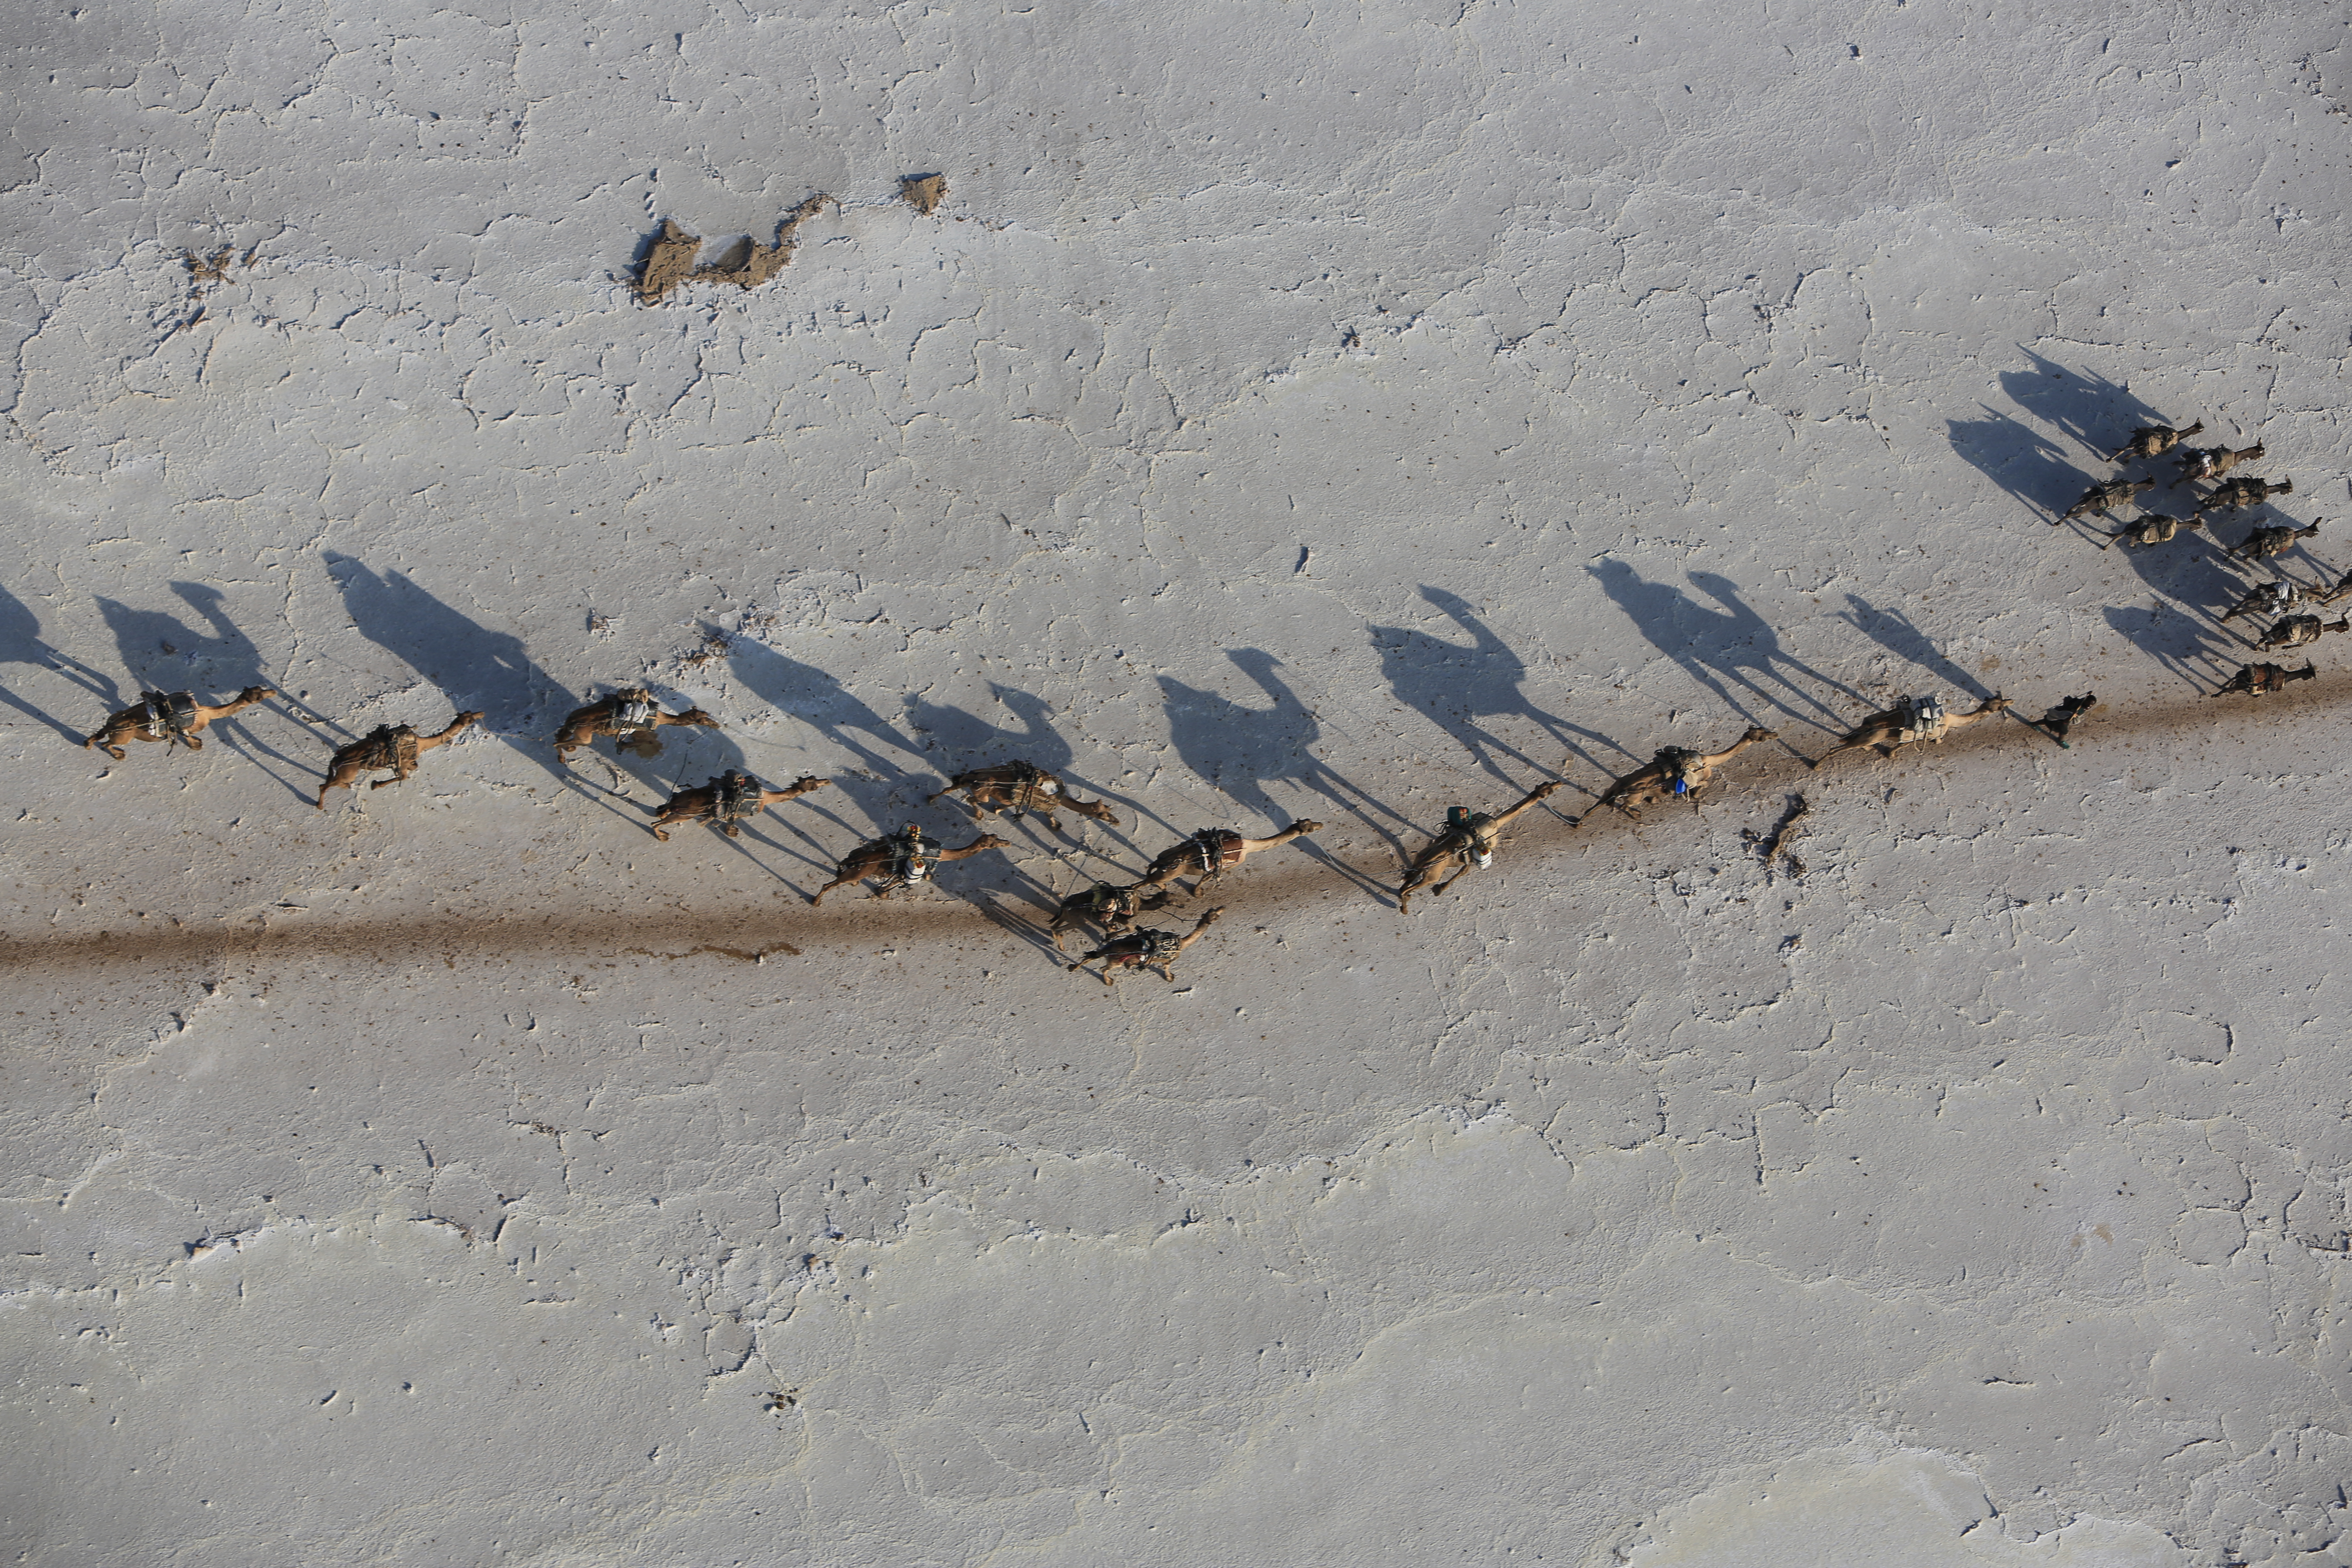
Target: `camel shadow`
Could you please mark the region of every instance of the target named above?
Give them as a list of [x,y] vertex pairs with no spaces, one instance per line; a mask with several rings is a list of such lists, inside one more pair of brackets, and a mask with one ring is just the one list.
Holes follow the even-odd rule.
[[2124,472],[2105,460],[2128,439],[2134,428],[2175,423],[2124,387],[2094,374],[2071,369],[2021,347],[2029,367],[2002,373],[1997,379],[2009,399],[2030,414],[2080,443],[2092,453],[2095,466],[2102,473]]
[[1596,767],[1603,766],[1579,739],[1623,752],[1600,732],[1568,723],[1536,705],[1522,689],[1528,672],[1523,659],[1455,594],[1424,584],[1420,595],[1463,628],[1472,637],[1467,646],[1411,628],[1372,626],[1368,631],[1393,694],[1468,750],[1483,770],[1517,790],[1525,787],[1496,761],[1497,752],[1546,777],[1557,776],[1560,770],[1546,765],[1504,740],[1486,721],[1507,718],[1527,720],[1572,755]]
[[[2067,461],[2058,447],[2017,419],[1987,408],[1990,418],[1982,421],[1948,421],[1948,437],[1953,451],[2012,497],[2053,522],[2096,481],[2091,474]],[[2090,530],[2077,529],[2085,537],[2092,537]]]
[[736,637],[729,644],[730,667],[750,690],[774,708],[810,726],[829,741],[856,756],[881,789],[859,788],[855,782],[836,778],[836,786],[864,805],[869,801],[877,822],[886,816],[909,775],[884,749],[912,758],[922,754],[922,742],[907,736],[824,671],[791,658],[752,637]]
[[[116,640],[121,659],[144,690],[194,690],[202,700],[222,700],[246,687],[269,684],[257,647],[225,612],[226,594],[208,584],[175,581],[168,586],[193,612],[201,626],[193,626],[171,611],[139,609],[103,596],[95,602]],[[268,757],[297,774],[309,771],[306,763],[260,739],[245,714],[210,725],[205,737],[252,763],[307,804],[314,797],[289,774],[261,760]],[[282,697],[264,705],[264,710],[286,700]]]
[[2109,606],[2103,614],[2108,626],[2158,662],[2167,672],[2195,687],[2218,687],[2222,677],[2220,667],[2234,668],[2238,651],[2216,647],[2217,631],[2192,619],[2189,614],[2174,606],[2161,604],[2152,607]]
[[[1612,560],[1586,568],[1657,649],[1750,723],[1761,723],[1762,716],[1734,694],[1734,687],[1759,703],[1820,729],[1841,734],[1846,726],[1839,711],[1792,678],[1797,675],[1856,702],[1867,701],[1860,693],[1782,650],[1776,631],[1743,601],[1731,581],[1714,573],[1691,574],[1689,582],[1727,608],[1711,611],[1670,584],[1644,579],[1626,563]],[[1805,704],[1812,712],[1802,711],[1783,698]]]
[[[5,590],[0,588],[0,664],[20,663],[54,671],[101,701],[107,711],[89,727],[97,730],[106,716],[125,705],[113,679],[52,647],[42,637],[39,619],[32,608]],[[89,731],[78,730],[9,689],[0,687],[0,700],[55,730],[60,736],[79,745]]]
[[[1057,775],[1081,798],[1097,797],[1126,806],[1138,816],[1161,820],[1141,805],[1071,773],[1074,751],[1052,726],[1050,706],[1033,694],[992,682],[989,689],[999,704],[1013,715],[1019,728],[1000,725],[963,710],[930,703],[915,694],[905,699],[907,730],[943,754],[941,784],[968,770],[1024,760]],[[1064,836],[1084,842],[1087,818],[1069,812],[1057,812]],[[1034,829],[1025,816],[1019,825],[1041,847],[1063,848]],[[1105,827],[1130,849],[1134,847],[1122,829]],[[1011,819],[1002,815],[992,820],[1002,823]]]
[[[1168,677],[1160,678],[1173,746],[1188,767],[1277,827],[1291,819],[1265,788],[1268,783],[1291,782],[1317,791],[1402,850],[1397,833],[1368,812],[1367,807],[1410,829],[1412,823],[1314,756],[1309,749],[1322,733],[1319,721],[1276,673],[1281,661],[1261,649],[1229,650],[1227,657],[1273,700],[1270,708],[1253,708]],[[1292,841],[1314,858],[1360,881],[1351,869],[1306,837]]]
[[1940,679],[1982,700],[1996,694],[1977,677],[1951,660],[1903,612],[1874,606],[1857,595],[1846,595],[1848,610],[1839,617],[1904,660],[1931,671]]

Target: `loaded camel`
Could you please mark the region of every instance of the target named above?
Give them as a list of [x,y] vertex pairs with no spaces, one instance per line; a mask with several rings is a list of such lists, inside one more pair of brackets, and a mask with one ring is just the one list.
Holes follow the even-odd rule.
[[1473,813],[1459,805],[1448,809],[1445,827],[1412,860],[1398,893],[1400,913],[1409,913],[1410,899],[1414,892],[1451,861],[1456,868],[1431,889],[1431,898],[1441,895],[1473,867],[1483,868],[1491,865],[1501,834],[1514,820],[1564,786],[1557,780],[1540,784],[1514,805],[1498,814]]
[[668,842],[667,826],[679,822],[710,820],[730,839],[739,836],[740,821],[828,784],[829,779],[804,775],[786,789],[770,789],[755,777],[731,768],[703,785],[677,793],[659,809],[648,827],[659,841]]
[[140,703],[111,714],[100,729],[82,741],[83,748],[98,747],[118,761],[127,756],[121,742],[129,740],[185,745],[191,752],[203,749],[199,733],[213,721],[229,717],[278,694],[275,689],[251,685],[228,702],[216,705],[198,703],[191,692],[142,692]]
[[976,814],[984,817],[1002,812],[1017,820],[1024,813],[1035,812],[1051,831],[1059,832],[1061,827],[1054,808],[1060,805],[1118,828],[1121,824],[1110,806],[1100,801],[1084,801],[1066,794],[1059,777],[1027,762],[1015,762],[997,766],[967,771],[955,775],[944,789],[929,797],[927,805],[961,791]]
[[2011,705],[2006,698],[1996,693],[1969,713],[1948,714],[1937,696],[1903,699],[1895,707],[1872,714],[1828,752],[1808,763],[1814,769],[1841,752],[1866,748],[1877,750],[1882,757],[1891,757],[1901,745],[1941,741],[1949,732],[2006,710]]
[[1172,962],[1202,935],[1207,928],[1221,917],[1224,910],[1221,906],[1210,908],[1200,916],[1192,931],[1181,935],[1160,930],[1136,931],[1107,941],[1102,946],[1083,954],[1079,961],[1066,966],[1073,973],[1082,969],[1087,963],[1099,960],[1102,963],[1101,978],[1106,987],[1112,984],[1116,972],[1124,967],[1158,968],[1165,979],[1172,983]]
[[[2284,579],[2252,587],[2227,612],[2219,618],[2224,624],[2242,616],[2273,616],[2284,614],[2299,601],[2300,592],[2296,584]],[[2317,602],[2324,604],[2332,602],[2333,595],[2320,597]]]
[[1320,830],[1323,825],[1311,819],[1299,819],[1270,837],[1251,838],[1231,829],[1203,829],[1158,855],[1138,887],[1161,890],[1186,874],[1198,873],[1200,877],[1187,897],[1196,896],[1221,878],[1226,869],[1240,864],[1250,855]]
[[2197,509],[2199,514],[2217,509],[2233,512],[2242,507],[2258,505],[2273,497],[2294,493],[2294,480],[2290,479],[2272,482],[2259,478],[2246,478],[2224,481],[2200,501]]
[[1777,738],[1777,731],[1759,726],[1751,726],[1731,746],[1717,753],[1703,753],[1675,746],[1661,748],[1650,764],[1617,779],[1592,808],[1613,807],[1638,820],[1641,808],[1682,795],[1690,797],[1695,805],[1696,794],[1711,782],[1715,769],[1752,744]]
[[2316,642],[2324,633],[2352,630],[2352,618],[2340,618],[2333,622],[2323,621],[2318,616],[2305,614],[2286,616],[2277,621],[2257,644],[2258,647],[2264,650],[2287,648]]
[[2152,479],[2116,479],[2092,487],[2072,506],[2053,521],[2053,525],[2095,513],[2105,513],[2112,508],[2128,502],[2155,485]]
[[1131,931],[1138,913],[1160,910],[1171,898],[1164,889],[1144,895],[1140,884],[1125,887],[1096,882],[1089,889],[1063,898],[1048,930],[1056,948],[1062,947],[1062,932],[1070,928],[1090,922],[1099,927],[1106,938],[1117,938]]
[[2170,451],[2180,441],[2202,431],[2204,427],[2201,419],[2188,426],[2178,430],[2162,425],[2136,428],[2126,444],[2109,458],[2109,462],[2120,462],[2131,458],[2156,458]]
[[2108,535],[2100,544],[2103,550],[2119,542],[2129,545],[2150,546],[2168,542],[2184,531],[2204,528],[2202,519],[2179,519],[2166,515],[2151,514]]
[[2300,670],[2290,669],[2276,664],[2264,662],[2243,666],[2235,677],[2221,688],[2208,695],[2212,698],[2240,692],[2254,697],[2282,692],[2290,682],[2315,679],[2316,667],[2309,662]]
[[395,776],[371,782],[371,791],[405,781],[415,769],[420,753],[447,743],[484,716],[479,710],[460,711],[442,731],[422,736],[411,725],[379,725],[367,735],[335,750],[316,803],[317,809],[323,809],[327,795],[335,788],[351,786],[362,772],[390,770]]
[[662,742],[657,730],[666,726],[718,727],[719,721],[697,706],[677,715],[662,710],[648,689],[641,687],[622,687],[597,701],[572,711],[562,723],[552,743],[560,758],[568,759],[571,752],[603,734],[614,737],[617,750],[629,751],[648,760],[661,754]]
[[1008,846],[1005,840],[985,834],[959,848],[939,848],[925,838],[919,826],[908,825],[897,833],[861,845],[837,865],[835,876],[812,897],[812,905],[820,905],[824,895],[839,887],[878,877],[883,882],[872,896],[887,899],[898,889],[926,881],[937,866]]
[[2179,458],[2181,473],[2171,488],[2195,481],[2220,478],[2242,462],[2262,460],[2266,455],[2266,447],[2259,442],[2245,448],[2233,450],[2224,446],[2207,448],[2189,448]]
[[2258,528],[2233,549],[2233,552],[2246,560],[2263,560],[2280,555],[2294,548],[2297,542],[2315,535],[2324,519],[2315,519],[2312,523],[2302,528],[2282,525]]
[[2081,697],[2070,697],[2047,710],[2042,720],[2031,721],[2033,726],[2048,734],[2063,748],[2071,749],[2068,736],[2074,723],[2097,705],[2098,700],[2095,694],[2087,693]]

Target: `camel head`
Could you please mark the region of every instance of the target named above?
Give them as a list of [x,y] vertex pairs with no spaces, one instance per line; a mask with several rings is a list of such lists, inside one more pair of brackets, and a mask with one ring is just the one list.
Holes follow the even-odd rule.
[[1309,835],[1322,830],[1324,824],[1313,819],[1299,819],[1292,824],[1286,831],[1292,837]]
[[1070,809],[1088,817],[1104,822],[1116,829],[1121,826],[1117,814],[1108,804],[1100,801],[1082,801],[1065,796],[1062,802]]
[[256,684],[244,689],[239,693],[236,700],[242,703],[256,703],[278,695],[276,689]]
[[720,721],[698,706],[690,708],[672,721],[675,724],[719,728]]
[[456,715],[456,724],[460,727],[479,723],[485,716],[483,710],[466,710]]
[[1197,919],[1194,930],[1196,933],[1220,920],[1224,911],[1224,906],[1214,906],[1206,910]]
[[830,783],[829,779],[813,775],[804,775],[795,781],[792,788],[795,793],[803,793],[824,786]]
[[2268,494],[2285,494],[2294,492],[2294,480],[2290,478],[2268,486]]
[[1548,798],[1565,786],[1563,781],[1548,781],[1537,787],[1533,793],[1538,799]]
[[1982,701],[1976,711],[1981,713],[2007,710],[2011,702],[2003,695],[1997,693]]
[[1743,743],[1755,743],[1779,738],[1777,731],[1761,726],[1750,725],[1741,738]]

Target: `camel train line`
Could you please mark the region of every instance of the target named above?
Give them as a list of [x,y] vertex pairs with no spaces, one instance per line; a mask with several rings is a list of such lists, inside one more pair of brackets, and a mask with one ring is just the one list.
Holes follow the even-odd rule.
[[[1068,930],[1092,928],[1101,939],[1071,970],[1099,962],[1105,985],[1122,969],[1155,970],[1172,982],[1172,963],[1223,911],[1213,907],[1185,933],[1137,927],[1138,917],[1210,889],[1251,856],[1320,831],[1321,823],[1303,818],[1257,838],[1231,828],[1206,827],[1160,852],[1133,883],[1097,882],[1060,900],[1045,932],[1059,949]],[[2179,469],[2171,486],[2214,484],[2186,517],[2149,512],[2095,539],[2151,551],[2207,528],[2207,513],[2232,513],[2294,491],[2293,481],[2225,475],[2266,455],[2264,446],[2195,447],[2181,444],[2205,428],[2201,419],[2180,427],[2138,427],[2107,462],[2174,457]],[[1492,812],[1454,805],[1425,846],[1409,858],[1394,893],[1399,913],[1410,913],[1414,895],[1440,896],[1472,869],[1491,867],[1509,825],[1566,786],[1556,779],[1539,784],[1514,804]],[[1120,828],[1118,814],[1105,801],[1079,799],[1055,773],[1022,759],[957,773],[926,805],[956,796],[981,820],[1034,816],[1057,834],[1066,811]],[[625,685],[567,714],[551,742],[561,762],[601,738],[643,759],[660,754],[665,727],[718,727],[720,721],[696,706],[672,713],[645,686]],[[872,881],[877,899],[929,881],[938,866],[1010,846],[990,832],[948,848],[908,822],[851,850],[809,900],[814,907],[838,888]],[[81,743],[123,760],[131,740],[201,750],[204,729],[278,694],[258,684],[217,705],[199,701],[192,692],[142,692],[139,703],[115,712]],[[1666,745],[1645,765],[1613,780],[1594,802],[1637,820],[1644,807],[1698,796],[1739,752],[1779,737],[1776,731],[1753,725],[1724,750],[1709,752]],[[707,822],[731,839],[746,820],[828,785],[826,778],[807,775],[781,790],[732,768],[699,786],[678,791],[655,811],[647,827],[662,842],[677,823]],[[2244,640],[2262,652],[2312,644],[2326,633],[2352,630],[2352,619],[2293,613],[2301,603],[2326,605],[2352,593],[2352,571],[2332,584],[2301,584],[2284,577],[2251,586],[2216,623],[2269,618],[2268,630]],[[1967,712],[1950,713],[1936,694],[1916,695],[1863,719],[1808,766],[1852,751],[1874,751],[1884,759],[1908,746],[1929,744],[2011,707],[1998,692]],[[467,710],[435,734],[385,724],[334,751],[315,804],[369,772],[390,772],[372,790],[409,779],[424,753],[446,743],[483,716]],[[2108,517],[2158,487],[2153,477],[2097,483],[2051,522]],[[2276,560],[2319,531],[2313,524],[2258,526],[2226,555],[2248,563]],[[2249,662],[2210,696],[2274,694],[2316,670]],[[2088,694],[2067,698],[2028,723],[2063,748],[2074,725],[2099,700]],[[1801,795],[1771,840],[1776,846],[1805,809]],[[1565,819],[1574,828],[1592,813]]]

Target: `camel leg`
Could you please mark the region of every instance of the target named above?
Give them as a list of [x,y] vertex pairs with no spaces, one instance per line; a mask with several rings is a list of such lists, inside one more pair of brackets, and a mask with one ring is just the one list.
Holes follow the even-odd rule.
[[823,898],[828,893],[840,887],[853,884],[862,879],[864,872],[838,876],[818,889],[812,899],[812,906],[821,906]]
[[373,790],[405,782],[410,775],[407,772],[395,771],[394,778],[372,782],[369,787]]
[[1471,868],[1471,863],[1466,861],[1451,876],[1437,883],[1431,890],[1430,896],[1433,898],[1443,894],[1456,881]]
[[333,789],[351,786],[363,769],[355,763],[334,769],[322,784],[316,804],[317,809],[323,809],[327,795]]

